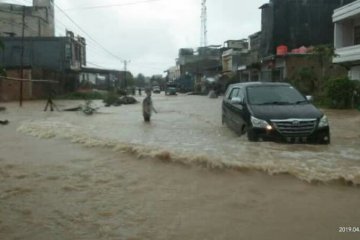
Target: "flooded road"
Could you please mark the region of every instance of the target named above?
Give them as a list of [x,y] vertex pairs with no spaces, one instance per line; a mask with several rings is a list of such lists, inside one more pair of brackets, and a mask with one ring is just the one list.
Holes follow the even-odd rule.
[[[19,109],[16,103],[4,104],[9,110],[0,114],[0,119],[10,119],[10,125],[1,127],[0,164],[0,239],[195,239],[357,239],[360,233],[339,233],[339,227],[359,227],[360,214],[357,210],[360,197],[360,189],[342,182],[360,184],[360,113],[355,111],[327,111],[332,129],[332,142],[329,146],[315,145],[292,145],[267,142],[251,143],[244,137],[239,137],[226,127],[221,125],[221,100],[197,96],[173,96],[153,95],[154,104],[159,113],[154,115],[150,124],[144,124],[141,114],[141,104],[106,108],[102,107],[94,116],[86,116],[79,112],[42,112],[45,102],[24,103],[24,109]],[[56,101],[59,107],[75,106],[80,102],[66,101]],[[102,102],[94,102],[100,106]]]
[[29,121],[22,124],[19,131],[46,138],[55,137],[65,138],[87,145],[116,148],[123,151],[129,151],[144,156],[157,156],[184,163],[191,163],[204,165],[212,168],[257,169],[272,173],[288,173],[308,182],[315,181],[320,181],[324,182],[341,179],[358,184],[360,180],[360,113],[353,111],[327,111],[330,119],[332,138],[332,144],[328,146],[318,145],[292,145],[267,142],[257,143],[248,142],[245,136],[239,137],[225,126],[221,125],[221,99],[209,99],[205,97],[193,96],[177,96],[167,97],[160,95],[153,95],[154,101],[159,113],[154,115],[151,124],[144,123],[141,116],[141,104],[100,109],[98,114],[90,117],[72,113],[56,113],[42,120]]

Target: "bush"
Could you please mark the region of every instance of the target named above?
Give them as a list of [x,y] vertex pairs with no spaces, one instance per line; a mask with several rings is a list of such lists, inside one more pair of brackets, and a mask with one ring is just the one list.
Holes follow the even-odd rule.
[[57,97],[60,99],[78,100],[89,100],[104,99],[104,94],[99,92],[93,91],[91,92],[75,92],[64,95]]
[[121,103],[119,103],[119,95],[115,94],[117,93],[110,92],[108,93],[107,93],[103,100],[103,102],[104,102],[106,106],[117,105],[121,105]]
[[335,108],[343,109],[347,108],[351,108],[353,104],[353,98],[356,86],[354,85],[356,85],[355,81],[350,80],[347,78],[339,78],[341,79],[337,79],[329,80],[327,84],[326,91],[326,95],[327,97],[330,101],[330,107]]
[[291,83],[304,94],[307,95],[312,95],[316,94],[316,89],[315,85],[318,80],[317,79],[316,74],[313,69],[312,69],[308,67],[302,67],[297,70],[294,74],[290,80]]
[[354,81],[355,90],[354,99],[353,98],[354,103],[354,107],[358,109],[360,112],[360,80],[356,80],[358,81]]

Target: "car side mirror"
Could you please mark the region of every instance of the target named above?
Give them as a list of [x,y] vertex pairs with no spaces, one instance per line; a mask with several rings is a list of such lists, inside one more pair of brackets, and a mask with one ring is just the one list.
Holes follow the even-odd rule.
[[231,103],[234,104],[243,104],[243,100],[242,99],[238,97],[235,97],[231,99]]
[[313,100],[313,96],[309,95],[307,95],[306,98],[309,102],[312,102]]

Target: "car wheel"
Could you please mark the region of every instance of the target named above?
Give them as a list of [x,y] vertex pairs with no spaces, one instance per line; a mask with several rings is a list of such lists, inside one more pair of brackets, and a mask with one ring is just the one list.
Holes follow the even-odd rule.
[[253,130],[248,128],[247,131],[247,137],[249,141],[254,142],[258,141],[259,139],[257,135]]

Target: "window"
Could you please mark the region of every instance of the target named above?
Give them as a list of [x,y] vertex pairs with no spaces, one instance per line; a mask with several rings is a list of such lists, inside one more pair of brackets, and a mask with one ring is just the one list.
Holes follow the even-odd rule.
[[229,97],[230,100],[235,97],[237,97],[239,92],[239,88],[236,88],[232,89],[232,90]]
[[239,89],[239,92],[237,97],[238,97],[242,100],[244,100],[245,96],[243,89]]
[[354,44],[356,45],[360,44],[360,26],[355,26],[354,29]]
[[305,100],[304,96],[301,95],[296,89],[291,86],[283,85],[277,86],[256,86],[247,88],[248,100],[250,104],[260,105],[267,104],[296,104],[297,102],[301,102]]

